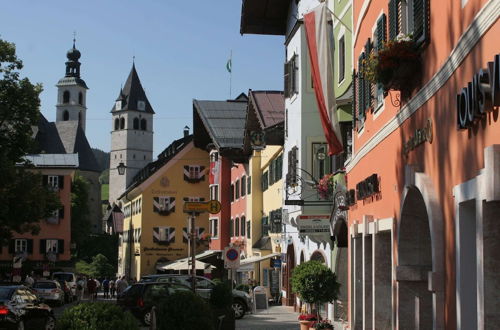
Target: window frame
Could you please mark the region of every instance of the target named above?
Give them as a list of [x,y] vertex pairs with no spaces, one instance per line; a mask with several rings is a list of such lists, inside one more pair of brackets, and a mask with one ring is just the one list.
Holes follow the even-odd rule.
[[212,237],[212,238],[217,239],[219,236],[219,230],[218,226],[219,218],[210,218],[210,233]]
[[26,239],[15,239],[14,246],[14,251],[15,253],[28,252],[28,240]]
[[346,70],[345,63],[345,57],[346,53],[345,46],[345,35],[342,35],[339,39],[339,49],[338,56],[339,60],[338,65],[339,75],[338,82],[339,84],[343,82],[345,78],[345,68]]

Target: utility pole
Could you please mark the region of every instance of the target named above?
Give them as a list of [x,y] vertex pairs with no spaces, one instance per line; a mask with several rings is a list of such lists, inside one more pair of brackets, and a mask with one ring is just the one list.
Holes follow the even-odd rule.
[[192,262],[191,269],[192,280],[191,284],[193,292],[196,293],[196,263],[195,265],[196,259],[196,242],[195,221],[195,212],[190,213],[190,233],[191,231],[190,237],[191,259],[191,264]]

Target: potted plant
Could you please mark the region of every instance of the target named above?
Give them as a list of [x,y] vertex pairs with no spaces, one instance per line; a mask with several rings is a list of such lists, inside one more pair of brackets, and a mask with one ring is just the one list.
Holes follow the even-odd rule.
[[292,291],[298,294],[299,298],[304,302],[315,305],[316,311],[316,320],[321,320],[319,313],[319,306],[325,303],[332,302],[337,299],[340,286],[336,279],[336,275],[325,265],[318,261],[313,260],[304,262],[295,268],[292,277]]
[[300,325],[300,329],[303,330],[309,330],[309,328],[318,320],[318,316],[319,315],[310,313],[308,314],[300,314],[298,318]]
[[363,67],[360,72],[366,80],[376,84],[381,84],[385,91],[392,89],[407,93],[411,90],[412,86],[411,82],[420,70],[420,56],[418,48],[410,35],[400,35],[394,40],[384,43],[383,47],[376,52],[371,52],[367,58],[363,62]]
[[332,196],[335,186],[334,175],[332,174],[327,174],[322,178],[321,178],[319,182],[316,186],[316,189],[320,198],[325,200],[329,200]]
[[321,320],[317,321],[314,325],[314,329],[317,330],[333,330],[333,324],[329,321],[331,320],[324,319],[326,320]]

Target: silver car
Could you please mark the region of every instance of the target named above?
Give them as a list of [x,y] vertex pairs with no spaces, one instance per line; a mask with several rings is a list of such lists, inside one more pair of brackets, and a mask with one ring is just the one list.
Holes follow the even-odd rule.
[[32,287],[34,292],[41,301],[52,302],[59,306],[64,304],[65,299],[65,295],[63,290],[58,282],[54,280],[42,280],[34,283]]

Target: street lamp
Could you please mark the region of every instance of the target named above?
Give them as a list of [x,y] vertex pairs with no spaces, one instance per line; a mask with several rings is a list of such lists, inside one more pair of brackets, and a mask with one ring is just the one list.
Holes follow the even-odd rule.
[[126,167],[126,165],[122,162],[120,162],[118,166],[117,167],[117,168],[119,175],[124,175]]

